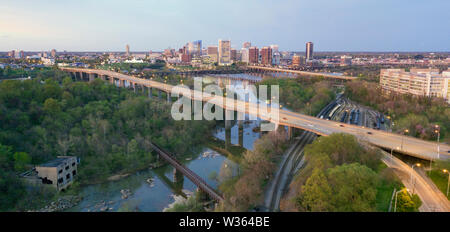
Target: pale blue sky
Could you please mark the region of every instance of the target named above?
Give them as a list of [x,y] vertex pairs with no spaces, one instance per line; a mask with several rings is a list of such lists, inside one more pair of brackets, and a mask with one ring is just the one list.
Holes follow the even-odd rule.
[[168,47],[178,48],[188,41],[203,40],[203,46],[217,43],[217,39],[231,39],[232,47],[240,48],[243,41],[250,41],[258,47],[277,43],[281,50],[294,50],[303,51],[307,41],[313,41],[317,51],[450,51],[450,1],[444,0],[271,0],[121,0],[0,0],[0,52],[15,49],[39,51],[52,49],[74,51],[124,51],[126,43],[130,45],[132,51],[161,50]]

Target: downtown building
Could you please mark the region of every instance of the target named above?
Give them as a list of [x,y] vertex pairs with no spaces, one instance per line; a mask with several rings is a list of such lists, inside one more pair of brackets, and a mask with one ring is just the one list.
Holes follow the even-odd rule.
[[312,42],[308,42],[306,43],[306,47],[305,56],[307,61],[312,60],[313,60],[313,44]]
[[208,46],[207,49],[207,55],[209,56],[210,60],[214,62],[218,62],[218,47],[216,46]]
[[231,57],[231,41],[229,40],[219,40],[218,43],[218,64],[221,65],[231,65],[232,62]]
[[248,64],[249,62],[249,49],[247,48],[242,48],[241,51],[241,62],[246,63]]
[[272,64],[272,48],[268,47],[263,47],[260,52],[261,56],[261,64],[267,66],[271,66]]
[[259,62],[259,51],[257,47],[250,47],[249,50],[249,62],[247,63],[252,64],[258,64]]
[[450,104],[450,69],[441,73],[440,74],[438,69],[412,69],[408,72],[402,69],[381,69],[380,76],[380,85],[383,91],[420,96],[444,98]]

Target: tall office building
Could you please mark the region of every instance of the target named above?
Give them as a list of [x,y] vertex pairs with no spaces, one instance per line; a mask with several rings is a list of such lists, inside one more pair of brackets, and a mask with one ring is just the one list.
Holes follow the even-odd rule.
[[130,47],[127,43],[126,48],[126,56],[130,56]]
[[241,51],[241,62],[248,63],[249,63],[249,49],[247,48],[242,48]]
[[242,46],[242,48],[247,48],[247,49],[251,47],[251,42],[244,42]]
[[261,50],[261,64],[266,65],[272,65],[272,49],[269,47],[263,47]]
[[207,54],[210,58],[212,61],[217,62],[218,62],[218,47],[216,46],[208,46],[207,50]]
[[54,59],[56,56],[56,51],[57,50],[53,49],[51,51],[51,55]]
[[189,42],[187,45],[188,53],[193,56],[201,56],[202,50],[202,41],[200,40],[196,40],[198,41]]
[[231,44],[230,40],[219,40],[218,43],[218,61],[219,65],[230,65],[231,63]]
[[259,59],[259,51],[257,47],[250,47],[249,50],[249,63],[252,64],[257,64]]
[[237,60],[237,50],[235,49],[231,49],[231,55],[230,53],[231,57],[230,57],[232,62],[236,62]]
[[271,50],[272,48],[272,53],[278,53],[279,51],[279,46],[277,45],[270,45]]
[[201,56],[202,54],[202,40],[198,40],[193,42],[194,46],[194,54],[198,56]]
[[308,60],[312,60],[313,58],[313,43],[311,42],[307,42],[306,45],[306,59]]

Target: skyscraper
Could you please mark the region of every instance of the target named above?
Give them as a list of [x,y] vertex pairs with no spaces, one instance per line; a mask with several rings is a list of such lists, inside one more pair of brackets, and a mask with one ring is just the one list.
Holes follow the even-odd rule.
[[56,56],[56,51],[57,50],[53,49],[51,51],[51,55],[54,59]]
[[218,61],[219,65],[230,65],[231,63],[231,44],[230,40],[219,40],[218,43]]
[[207,50],[207,54],[214,62],[218,62],[218,47],[216,46],[208,46]]
[[231,51],[230,56],[232,57],[230,57],[232,62],[236,62],[237,60],[237,50],[235,49],[231,49]]
[[126,48],[126,56],[130,56],[130,47],[127,43]]
[[266,65],[272,65],[272,49],[269,47],[263,47],[261,50],[261,64]]
[[308,60],[312,60],[313,58],[313,43],[311,42],[307,42],[306,45],[306,59]]
[[252,64],[257,64],[259,59],[259,51],[257,47],[250,47],[249,50],[249,63]]
[[202,40],[196,40],[198,41],[194,41],[193,44],[194,48],[193,55],[201,56],[202,54]]
[[247,49],[251,47],[251,42],[244,42],[242,46],[242,48],[247,48]]
[[242,48],[241,51],[241,61],[245,63],[249,63],[249,49],[247,48]]

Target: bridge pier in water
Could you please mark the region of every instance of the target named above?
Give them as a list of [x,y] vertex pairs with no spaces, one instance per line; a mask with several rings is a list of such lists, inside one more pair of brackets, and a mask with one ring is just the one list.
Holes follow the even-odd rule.
[[241,147],[243,147],[243,137],[244,133],[243,128],[243,121],[245,120],[238,120],[238,142]]
[[169,92],[166,92],[167,100],[167,102],[171,103],[170,102],[172,101],[171,96]]
[[152,94],[153,90],[152,92],[152,87],[148,87],[148,97],[151,98],[152,98]]

